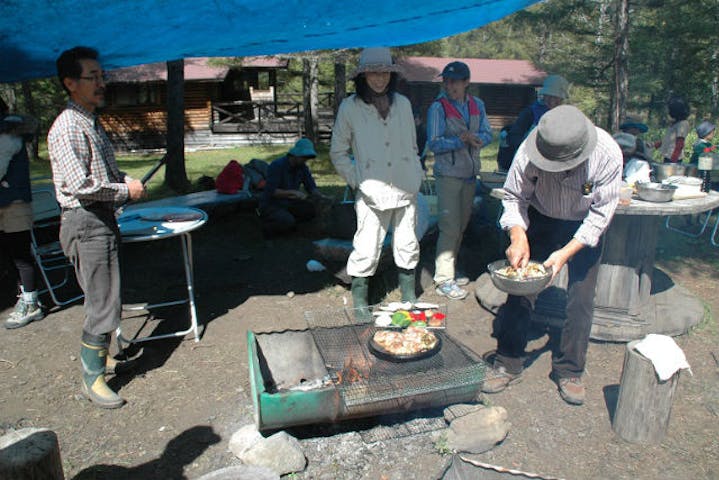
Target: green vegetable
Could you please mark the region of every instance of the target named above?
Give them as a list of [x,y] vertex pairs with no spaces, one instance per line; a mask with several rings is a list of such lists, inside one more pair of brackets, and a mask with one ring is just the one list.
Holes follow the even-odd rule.
[[402,313],[398,312],[394,312],[391,317],[392,319],[392,325],[398,326],[402,326],[402,324],[406,318]]
[[413,323],[414,326],[421,327],[426,327],[427,325],[427,323],[423,321],[417,321]]

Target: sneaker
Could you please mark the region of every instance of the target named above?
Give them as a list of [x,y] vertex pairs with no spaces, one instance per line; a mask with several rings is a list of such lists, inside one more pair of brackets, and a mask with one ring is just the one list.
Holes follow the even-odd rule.
[[461,300],[467,297],[468,293],[467,291],[459,287],[456,282],[452,280],[449,280],[437,286],[435,290],[437,294],[448,298],[452,300]]
[[565,402],[574,405],[581,405],[584,403],[585,395],[585,388],[580,377],[568,377],[566,378],[558,378],[556,381],[560,395]]
[[455,279],[456,286],[457,285],[461,287],[468,285],[470,283],[470,279],[466,275],[460,274],[458,274]]
[[39,320],[44,317],[44,313],[38,304],[34,303],[26,303],[21,296],[17,302],[13,311],[3,325],[7,329],[13,329],[22,327],[35,320]]
[[501,365],[495,365],[486,372],[486,376],[481,388],[481,391],[485,393],[497,393],[503,391],[508,386],[515,383],[519,383],[521,380],[521,372],[517,374],[513,374],[507,371],[505,367]]

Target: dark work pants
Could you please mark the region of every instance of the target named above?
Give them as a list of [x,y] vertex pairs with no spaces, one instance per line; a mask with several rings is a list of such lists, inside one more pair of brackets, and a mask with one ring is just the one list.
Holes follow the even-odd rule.
[[0,250],[9,256],[12,260],[18,274],[20,282],[25,292],[31,292],[36,290],[34,263],[32,256],[30,247],[31,241],[31,235],[29,230],[9,233],[0,231]]
[[273,203],[265,206],[260,209],[260,216],[264,233],[274,234],[286,232],[291,230],[296,226],[297,222],[309,221],[315,217],[316,211],[313,203],[309,200],[293,200],[284,205],[277,203]]
[[63,211],[61,219],[60,240],[64,253],[73,264],[78,282],[84,293],[85,320],[83,330],[87,334],[98,336],[110,333],[119,326],[121,315],[119,254],[119,232],[113,211],[108,209],[88,210],[79,208]]
[[[553,353],[552,368],[554,376],[561,378],[581,376],[584,370],[589,338],[593,316],[593,306],[601,249],[601,243],[593,248],[584,247],[567,263],[568,273],[566,320],[562,329],[558,352]],[[532,305],[529,298],[509,295],[507,301],[497,313],[494,335],[497,339],[497,362],[506,367],[509,372],[518,373],[522,371]],[[555,219],[545,216],[530,207],[529,215],[530,226],[527,232],[532,260],[544,261],[551,253],[567,244],[581,224],[581,221],[568,221]]]

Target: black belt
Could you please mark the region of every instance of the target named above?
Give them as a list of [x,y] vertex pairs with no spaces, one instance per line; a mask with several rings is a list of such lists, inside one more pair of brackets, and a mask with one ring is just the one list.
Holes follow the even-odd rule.
[[84,206],[72,207],[62,207],[62,212],[68,212],[72,211],[85,210],[95,212],[103,212],[110,213],[114,212],[114,208],[113,204],[109,203],[95,203],[88,205]]

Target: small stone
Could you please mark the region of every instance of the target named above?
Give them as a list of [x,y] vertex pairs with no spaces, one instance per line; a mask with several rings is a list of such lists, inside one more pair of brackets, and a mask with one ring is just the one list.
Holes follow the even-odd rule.
[[287,292],[286,296],[289,298],[293,298],[295,296],[295,292],[294,291],[291,291]]
[[74,362],[75,361],[77,360],[77,357],[74,355],[70,355],[70,360]]

